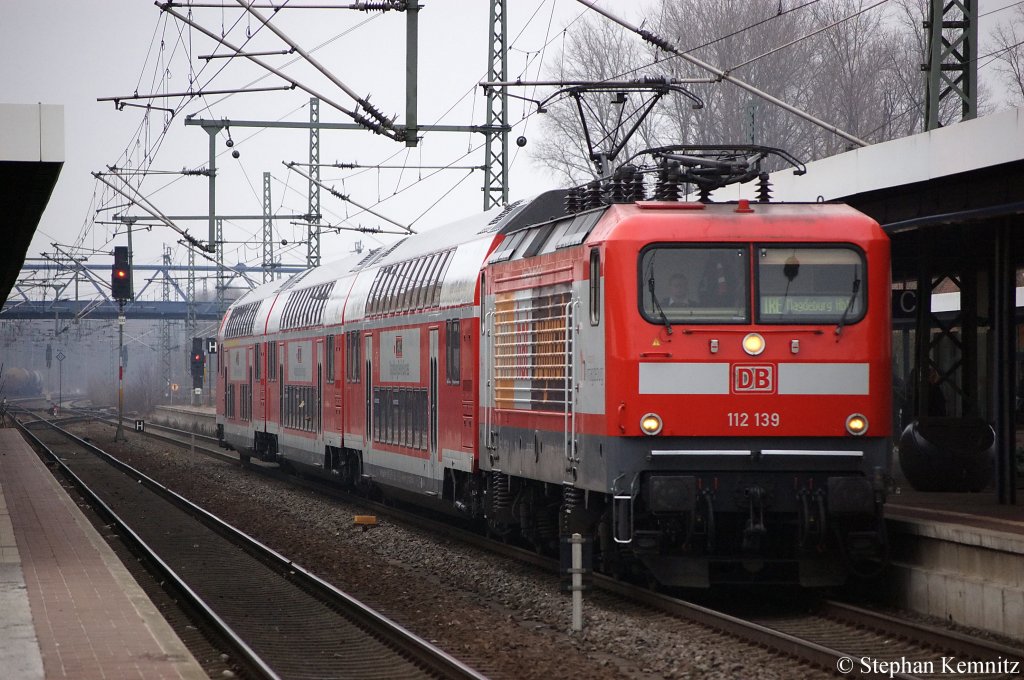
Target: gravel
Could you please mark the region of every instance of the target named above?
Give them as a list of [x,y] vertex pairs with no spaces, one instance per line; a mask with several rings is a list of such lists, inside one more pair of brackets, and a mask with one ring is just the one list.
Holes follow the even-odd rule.
[[558,578],[464,545],[380,518],[374,527],[355,526],[352,517],[365,511],[203,456],[127,433],[128,443],[115,443],[110,426],[90,424],[71,428],[168,487],[195,502],[455,656],[491,678],[539,679],[670,678],[826,678],[834,675],[693,624],[688,624],[593,593],[584,596],[585,629],[572,633],[570,596],[560,592]]

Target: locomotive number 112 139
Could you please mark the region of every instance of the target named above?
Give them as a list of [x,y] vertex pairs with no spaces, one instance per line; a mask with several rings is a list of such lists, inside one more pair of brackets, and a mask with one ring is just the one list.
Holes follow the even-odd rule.
[[755,412],[751,413],[745,412],[727,412],[728,427],[778,427],[780,424],[780,417],[779,413],[773,412]]

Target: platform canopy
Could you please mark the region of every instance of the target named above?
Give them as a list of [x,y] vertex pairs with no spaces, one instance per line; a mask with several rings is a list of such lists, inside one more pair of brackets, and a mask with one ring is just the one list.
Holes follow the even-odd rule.
[[[838,201],[850,204],[876,219],[892,238],[892,273],[901,299],[914,300],[895,321],[899,334],[894,339],[897,382],[908,386],[899,426],[910,424],[901,440],[901,460],[910,453],[919,454],[930,464],[924,477],[936,477],[935,456],[948,454],[957,461],[946,483],[963,482],[967,459],[978,468],[994,472],[999,503],[1016,504],[1016,432],[1024,366],[1018,357],[1018,334],[1022,313],[1017,275],[1024,267],[1024,109],[1017,108],[880,144],[864,147],[808,164],[806,175],[798,176],[790,171],[772,174],[774,199],[793,201]],[[929,378],[933,373],[949,404],[938,414],[930,407]],[[978,450],[954,452],[950,432],[966,433]],[[912,448],[909,443],[929,439],[928,433],[939,433],[923,447]],[[939,297],[956,298],[953,305],[940,305]]]
[[[930,131],[856,149],[807,164],[807,174],[797,176],[790,170],[771,173],[773,201],[835,201],[846,202],[871,215],[891,234],[945,224],[960,224],[1024,214],[1024,108],[1015,108]],[[741,190],[744,197],[752,198],[755,188],[752,183]],[[715,193],[716,201],[733,198]]]
[[55,186],[65,158],[64,141],[64,106],[37,104],[0,104],[0,203],[3,207],[0,216],[4,245],[2,249],[3,267],[0,277],[0,300],[6,301],[23,265],[30,243]]

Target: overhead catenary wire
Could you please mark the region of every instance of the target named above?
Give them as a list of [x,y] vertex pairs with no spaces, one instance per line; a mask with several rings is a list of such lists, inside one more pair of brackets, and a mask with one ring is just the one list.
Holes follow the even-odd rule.
[[764,92],[740,79],[677,48],[671,42],[625,20],[598,6],[594,0],[576,0],[580,3],[603,15],[612,21],[635,33],[648,42],[665,51],[681,58],[702,69],[710,72],[721,78],[787,111],[843,138],[861,147],[868,146],[867,142],[802,110]]
[[[146,149],[144,159],[148,159],[149,165],[153,163],[159,149],[166,138],[166,134],[169,128],[169,121],[167,121],[164,126],[156,141],[151,144],[147,143],[144,148]],[[127,164],[131,164],[130,153],[133,146],[138,147],[142,131],[148,128],[150,113],[148,110],[140,122],[135,134],[136,143],[134,145],[130,144],[121,155]],[[191,96],[181,97],[181,100],[174,109],[171,118],[183,107],[186,102],[192,98]],[[177,33],[177,43],[187,50],[188,48],[183,44],[181,28],[179,27]],[[166,70],[166,66],[164,69],[154,69],[154,82],[156,79],[158,70],[162,73]],[[164,28],[163,29],[165,33],[169,23],[164,16],[163,21]],[[211,82],[216,75],[223,71],[224,65],[210,79],[207,83]],[[166,42],[162,37],[160,41],[161,51],[162,51]],[[140,168],[145,166],[145,164],[136,163]],[[206,66],[200,70],[200,74],[205,70]],[[156,87],[151,87],[151,89],[156,89]],[[87,224],[83,229],[87,229]],[[234,24],[237,25],[238,19]]]
[[[166,124],[155,142],[155,146],[151,146],[148,142],[145,147],[150,150],[146,151],[146,156],[152,163],[152,158],[156,156],[156,151],[162,144],[168,130],[168,126]],[[356,26],[347,30],[316,47],[311,51],[315,51],[353,30],[362,26],[377,17],[371,17],[361,22]],[[175,107],[173,116],[175,114],[193,97],[187,96],[182,98],[181,102]],[[210,82],[211,82],[223,71],[227,64],[224,64],[211,76],[204,87],[208,87]],[[170,182],[150,193],[157,193],[169,187],[169,186],[175,182]],[[256,31],[249,34],[246,39],[246,43],[257,34],[262,27],[261,25]],[[271,75],[272,74],[266,74],[256,79],[249,85],[255,84]],[[182,33],[180,25],[178,31],[178,43],[183,44],[181,39]],[[219,101],[222,101],[236,93],[229,94]],[[240,20],[236,20],[232,27],[237,26]],[[142,124],[145,125],[147,120],[145,117]],[[206,69],[205,65],[200,73]],[[295,59],[288,63],[294,63]],[[210,105],[208,103],[206,107],[208,109]],[[165,31],[167,22],[165,20]],[[161,45],[163,45],[163,41],[161,41]],[[137,134],[135,138],[139,138]],[[251,135],[250,138],[256,135]]]
[[[532,68],[534,63],[533,59],[538,57],[543,54],[543,49],[536,51],[531,51],[530,66]],[[406,190],[406,188],[410,188],[416,184],[415,182],[408,187],[396,188],[392,196],[396,195]],[[519,120],[516,124],[518,125],[528,122],[530,116],[524,115]],[[543,4],[541,4],[537,11],[534,12],[534,16],[540,17],[539,10],[543,8]],[[391,196],[384,196],[379,203],[383,203],[391,198]],[[430,174],[422,178],[424,180],[428,179],[434,175]],[[458,181],[459,184],[464,183],[465,179],[464,177],[460,179]],[[452,192],[450,188],[444,195],[448,195]],[[547,46],[551,41],[546,41],[544,46]],[[262,27],[256,26],[254,24],[254,29],[258,29]],[[475,90],[475,88],[471,88],[471,92]],[[157,190],[162,192],[163,188]],[[399,150],[395,153],[399,153],[402,151]],[[586,13],[582,12],[580,16]],[[515,156],[513,156],[513,161],[515,160]],[[252,184],[250,180],[250,189]],[[537,57],[532,56],[537,54]],[[421,218],[417,218],[418,221]],[[255,190],[253,193],[255,194]]]
[[[338,34],[314,47],[311,51],[315,52],[332,43],[342,37],[374,20],[376,16],[370,17],[354,26],[341,32]],[[268,130],[261,129],[238,141],[238,144],[243,144]],[[284,114],[277,119],[279,121],[308,106],[308,102],[303,104]],[[266,73],[249,82],[245,87],[250,87],[274,74]],[[202,109],[209,111],[212,106],[233,96],[238,93],[236,93],[226,95],[213,104],[207,103]],[[251,190],[258,201],[262,200],[256,193],[252,186],[252,182],[246,177]],[[227,67],[225,63],[211,78],[211,82],[215,78]],[[300,59],[299,56],[286,63],[282,68],[286,68]],[[246,43],[256,35],[262,28],[261,25],[254,34],[247,36]],[[169,187],[174,181],[157,190],[157,192]],[[282,193],[281,200],[281,205],[283,206],[285,196]],[[291,189],[287,183],[285,183],[285,191]],[[249,233],[250,238],[255,238],[255,233]],[[227,152],[218,153],[218,158]],[[240,20],[236,20],[234,26],[237,26]],[[225,55],[232,57],[238,56],[236,55]]]
[[374,211],[370,208],[359,203],[352,199],[347,195],[337,191],[331,187],[313,178],[308,174],[300,170],[293,164],[285,162],[284,165],[330,193],[337,198],[352,204],[359,208],[404,230],[406,234],[412,234],[417,232],[405,225]]
[[[125,182],[126,187],[135,193],[135,197],[124,192],[112,183],[108,182],[100,173],[92,172],[94,177],[130,200],[135,201],[137,205],[162,223],[180,234],[191,249],[202,257],[216,264],[216,260],[208,254],[206,247],[199,241],[178,226],[132,187]],[[236,267],[226,266],[224,268],[234,271],[251,283],[256,284],[245,272]]]
[[874,4],[863,8],[849,15],[811,32],[803,35],[785,44],[781,45],[755,57],[748,59],[725,70],[724,73],[728,74],[761,59],[781,51],[812,37],[833,28],[875,8],[888,2],[888,0],[880,0]]
[[[315,97],[349,117],[369,130],[393,139],[397,138],[397,132],[379,122],[375,123],[361,114],[346,107],[308,86],[291,77],[255,56],[246,56],[244,57],[268,71],[277,75],[287,82],[291,83],[308,94]],[[184,16],[165,5],[161,5],[161,9],[176,18],[180,21],[189,25],[233,51],[244,54],[244,49],[235,46],[224,38],[220,38],[199,24]]]
[[364,97],[360,96],[334,75],[330,70],[325,67],[308,52],[292,40],[280,29],[273,24],[245,0],[236,0],[238,4],[255,17],[266,27],[297,52],[311,65],[353,99],[366,111],[368,115],[379,123],[385,129],[395,130],[393,121],[385,116]]

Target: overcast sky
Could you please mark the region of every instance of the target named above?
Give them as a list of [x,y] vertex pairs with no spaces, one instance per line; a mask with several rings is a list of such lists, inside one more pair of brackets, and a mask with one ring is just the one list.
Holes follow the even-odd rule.
[[[308,94],[299,90],[192,98],[172,120],[165,113],[128,106],[121,110],[97,98],[190,89],[225,89],[281,86],[284,81],[240,59],[199,60],[215,51],[215,42],[168,16],[147,0],[3,0],[0,27],[0,102],[63,104],[66,163],[27,257],[53,251],[52,243],[80,247],[93,264],[108,265],[113,246],[127,243],[123,227],[92,223],[112,219],[124,202],[90,175],[111,165],[143,165],[149,152],[153,170],[168,171],[207,166],[209,136],[198,127],[184,125],[186,113],[209,119],[308,121]],[[427,135],[417,150],[367,132],[321,132],[320,162],[405,165],[406,170],[321,170],[323,181],[393,220],[423,231],[481,210],[483,172],[467,170],[419,170],[411,165],[480,165],[483,161],[481,134],[436,132]],[[280,12],[273,22],[358,94],[367,94],[384,113],[405,122],[405,15],[398,13],[290,9]],[[485,98],[477,84],[486,72],[488,4],[485,0],[427,0],[420,14],[419,122],[459,125],[484,123]],[[308,132],[235,127],[230,133],[234,148],[226,147],[227,133],[218,137],[217,213],[257,215],[262,211],[263,172],[270,172],[272,203],[276,214],[306,213],[308,182],[282,163],[308,161]],[[557,77],[563,27],[590,11],[574,0],[515,0],[509,3],[509,78]],[[206,215],[208,195],[207,178],[153,175],[143,181],[142,191],[164,214]],[[288,46],[239,8],[193,9],[193,20],[239,46],[252,34],[247,50],[283,50]],[[262,226],[260,221],[234,221],[225,226],[227,263],[259,263]],[[137,262],[156,263],[167,246],[176,264],[188,258],[176,232],[162,226],[133,234]],[[550,188],[554,180],[513,143],[510,187],[512,200]],[[264,58],[346,108],[356,108],[351,97],[291,55]],[[276,254],[287,264],[305,260],[305,226],[281,219],[275,223]],[[390,226],[322,191],[323,220],[335,225]],[[358,239],[370,248],[396,238],[344,232],[322,235],[322,257],[326,262],[350,252]],[[601,5],[638,22],[637,0],[604,0]],[[539,137],[536,115],[518,123],[512,136]],[[208,239],[206,222],[182,220],[178,223],[201,241]],[[321,102],[321,121],[350,122],[344,115]],[[530,106],[511,99],[510,121],[519,122]],[[181,98],[135,101],[178,108]],[[981,1],[981,11],[1012,3],[1008,0]]]
[[[243,60],[200,60],[215,51],[213,41],[168,16],[146,0],[4,0],[0,32],[0,102],[63,104],[66,163],[27,256],[53,251],[52,242],[96,251],[93,262],[108,263],[110,249],[127,241],[117,225],[92,225],[93,219],[108,221],[122,210],[96,210],[125,202],[90,176],[109,165],[142,164],[147,148],[153,154],[152,169],[165,172],[207,166],[209,136],[198,127],[184,125],[185,113],[208,119],[308,121],[310,95],[300,90],[194,98],[170,123],[163,112],[98,102],[97,98],[188,90],[190,76],[196,89],[276,87],[286,83]],[[368,132],[322,131],[320,162],[405,165],[408,169],[353,172],[322,168],[323,181],[385,216],[421,231],[481,211],[483,172],[467,170],[419,170],[412,165],[482,165],[481,134],[434,132],[416,150]],[[386,114],[405,122],[405,14],[342,10],[286,10],[273,22],[355,92],[366,96]],[[431,0],[420,13],[419,122],[459,125],[484,123],[485,99],[477,83],[486,73],[488,3],[484,0]],[[219,138],[217,213],[260,215],[264,172],[271,173],[271,193],[275,214],[305,214],[308,182],[282,163],[308,161],[308,132],[236,128],[229,133],[240,158],[232,159],[223,133]],[[550,75],[562,48],[561,28],[589,10],[573,0],[519,0],[509,3],[510,76],[530,79]],[[165,215],[206,215],[208,190],[205,177],[149,176],[142,190]],[[284,50],[284,43],[239,9],[193,9],[193,20],[240,46],[250,33],[249,50]],[[258,262],[261,221],[236,221],[225,226],[227,262]],[[175,263],[188,257],[172,229],[160,227],[132,236],[138,261],[158,262],[164,247],[170,245]],[[553,181],[513,144],[512,199],[549,188]],[[327,222],[372,227],[389,225],[321,191],[321,206]],[[275,223],[278,256],[295,264],[305,259],[304,227],[282,219]],[[285,71],[344,107],[355,109],[353,100],[307,65],[296,61]],[[396,238],[344,232],[322,235],[324,261],[349,253],[357,239],[369,247]],[[181,220],[179,224],[202,241],[209,235],[206,222]],[[321,102],[321,121],[350,122],[344,115]],[[515,135],[533,136],[538,128],[535,117],[517,126]],[[155,106],[179,106],[180,98],[134,101]],[[297,55],[265,57],[276,68],[295,61]],[[509,118],[518,121],[529,108],[513,100]],[[604,0],[627,15],[632,2]]]

